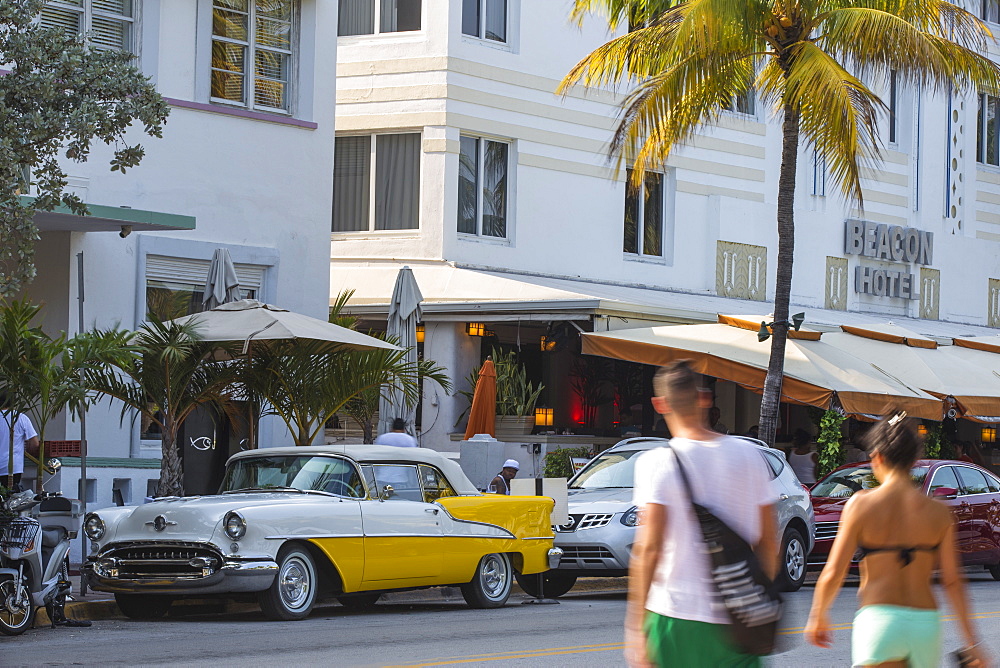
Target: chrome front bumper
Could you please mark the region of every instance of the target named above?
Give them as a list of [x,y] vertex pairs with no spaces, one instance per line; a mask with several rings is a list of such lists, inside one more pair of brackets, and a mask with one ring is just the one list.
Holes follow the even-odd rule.
[[274,581],[278,568],[276,562],[268,558],[226,559],[218,569],[199,577],[118,577],[113,560],[91,557],[85,565],[85,572],[90,587],[97,591],[117,593],[179,594],[216,594],[258,592],[268,589]]

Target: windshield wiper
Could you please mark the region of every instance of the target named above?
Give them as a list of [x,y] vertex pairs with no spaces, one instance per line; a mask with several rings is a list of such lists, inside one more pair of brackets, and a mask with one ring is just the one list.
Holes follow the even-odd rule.
[[223,491],[223,494],[243,492],[254,491],[263,491],[267,492],[274,491],[292,491],[300,493],[306,493],[305,491],[294,487],[276,486],[268,486],[266,487],[248,487],[231,490],[227,490]]

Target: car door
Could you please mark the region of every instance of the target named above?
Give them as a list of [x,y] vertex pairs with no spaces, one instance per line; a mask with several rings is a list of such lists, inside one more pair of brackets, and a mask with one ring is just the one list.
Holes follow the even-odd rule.
[[[780,475],[787,465],[783,458],[776,453],[760,451],[768,465],[771,476],[771,485],[775,495],[776,521],[780,532],[796,514],[795,510],[796,506],[806,494],[800,484],[792,486],[791,481],[798,481],[793,477]],[[807,549],[812,536],[802,536],[806,541]]]
[[388,588],[424,584],[440,574],[443,551],[440,506],[425,501],[418,475],[417,464],[368,464],[363,470],[374,496],[362,503],[362,519],[364,531],[364,550],[365,558],[364,583]]
[[955,469],[963,489],[962,499],[971,514],[971,547],[974,554],[975,563],[995,563],[997,559],[996,545],[994,540],[992,527],[989,518],[991,509],[990,504],[994,497],[990,492],[986,476],[980,471],[970,466],[956,466]]
[[956,547],[963,561],[967,562],[974,557],[975,550],[973,537],[974,533],[972,510],[968,503],[962,498],[963,490],[954,467],[950,466],[940,466],[934,470],[927,492],[932,497],[935,490],[941,488],[954,488],[956,492],[955,496],[941,497],[935,497],[950,508],[955,518],[956,524]]

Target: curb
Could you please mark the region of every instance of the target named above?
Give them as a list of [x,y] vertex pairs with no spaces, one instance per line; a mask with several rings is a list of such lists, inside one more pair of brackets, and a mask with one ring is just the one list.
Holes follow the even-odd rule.
[[[383,595],[382,602],[393,604],[451,602],[463,601],[460,589],[454,585],[409,591],[389,593]],[[128,619],[120,611],[114,599],[103,599],[92,601],[73,601],[66,604],[66,616],[72,619],[82,619],[94,621]],[[201,612],[220,614],[230,614],[260,612],[256,603],[219,599],[188,599],[176,605],[182,613],[184,608],[190,608],[191,613]],[[626,578],[589,578],[581,580],[572,593],[623,593],[627,582]],[[50,625],[49,616],[43,607],[36,612],[35,627],[46,627]],[[317,608],[340,607],[330,600],[317,604]],[[512,587],[512,596],[517,595],[528,596],[515,583]]]

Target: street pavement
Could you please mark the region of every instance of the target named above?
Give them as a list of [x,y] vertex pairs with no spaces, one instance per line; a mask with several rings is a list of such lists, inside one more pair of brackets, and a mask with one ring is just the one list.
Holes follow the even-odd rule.
[[[31,665],[267,666],[284,665],[360,666],[624,666],[621,647],[625,605],[624,580],[583,581],[583,588],[562,598],[560,605],[522,605],[524,594],[514,595],[508,605],[499,610],[469,610],[455,590],[433,590],[392,597],[369,612],[351,613],[336,605],[320,608],[307,621],[278,623],[264,621],[258,613],[202,614],[145,623],[120,619],[97,621],[91,629],[34,629],[17,638],[0,638],[0,666]],[[856,580],[842,592],[831,614],[836,627],[833,650],[823,650],[804,644],[801,631],[813,594],[812,583],[787,597],[788,607],[782,632],[785,648],[767,661],[770,666],[850,666],[850,624],[856,605]],[[969,591],[979,630],[996,657],[1000,657],[1000,586],[985,571],[968,571]],[[954,621],[946,610],[944,650],[955,650],[962,644]]]

